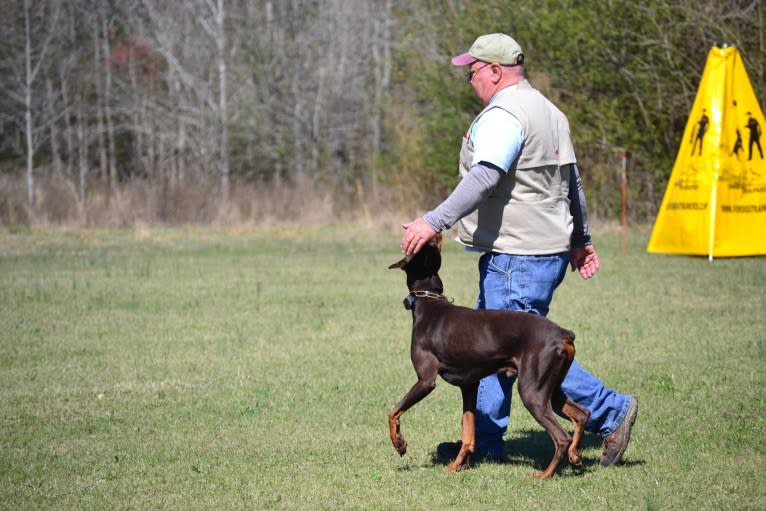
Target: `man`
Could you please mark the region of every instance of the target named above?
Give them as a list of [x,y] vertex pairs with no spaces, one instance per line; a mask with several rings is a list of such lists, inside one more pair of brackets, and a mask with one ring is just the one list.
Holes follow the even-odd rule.
[[761,159],[763,159],[763,153],[760,142],[761,130],[760,126],[757,120],[753,117],[752,117],[750,112],[747,112],[748,120],[745,127],[749,129],[749,151],[748,160],[752,160],[753,150],[753,145],[756,145],[760,155]]
[[692,133],[693,146],[691,154],[693,156],[695,151],[698,146],[698,155],[702,154],[704,138],[709,124],[709,118],[706,113],[706,109],[703,108],[701,117],[697,124],[696,129]]
[[[470,250],[481,252],[478,308],[514,310],[547,315],[554,290],[564,278],[568,263],[587,280],[599,270],[599,259],[591,241],[583,192],[566,117],[525,79],[522,50],[516,41],[503,33],[480,36],[467,52],[452,59],[453,65],[469,67],[466,77],[484,108],[472,123],[463,139],[459,166],[461,180],[450,196],[435,209],[405,225],[400,247],[405,254],[415,253],[437,234],[458,222],[458,240]],[[626,449],[638,407],[636,399],[606,388],[601,381],[574,362],[561,386],[566,395],[591,412],[587,430],[603,437],[604,447],[600,462],[604,467],[617,463]],[[513,380],[499,373],[481,380],[478,394],[476,424],[476,455],[487,458],[504,458],[503,436],[507,429]],[[454,457],[460,443],[442,443],[437,450],[443,457]]]

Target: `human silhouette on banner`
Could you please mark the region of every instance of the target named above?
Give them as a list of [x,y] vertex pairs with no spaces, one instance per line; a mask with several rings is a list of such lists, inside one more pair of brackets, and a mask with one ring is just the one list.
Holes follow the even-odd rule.
[[692,135],[690,142],[693,140],[694,141],[691,153],[693,156],[695,151],[699,143],[698,155],[702,155],[703,143],[703,138],[708,127],[709,123],[709,118],[706,114],[706,109],[702,109],[702,114],[695,130],[693,130]]
[[747,122],[746,127],[749,131],[749,153],[748,160],[752,160],[753,149],[753,145],[756,144],[761,159],[763,159],[763,153],[760,141],[761,132],[761,128],[757,120],[753,117],[752,117],[750,112],[747,112],[748,118]]
[[740,128],[736,128],[736,137],[735,144],[732,151],[731,155],[735,155],[735,156],[739,157],[739,152],[743,150],[743,145],[741,133],[739,129]]

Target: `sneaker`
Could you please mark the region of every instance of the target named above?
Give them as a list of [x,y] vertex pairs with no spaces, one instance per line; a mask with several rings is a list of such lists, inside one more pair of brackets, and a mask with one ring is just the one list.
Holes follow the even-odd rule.
[[[482,439],[480,437],[476,442],[475,450],[472,456],[473,460],[496,461],[501,461],[506,460],[504,444],[501,438]],[[440,443],[437,447],[437,455],[443,459],[452,460],[456,458],[462,445],[461,441],[455,442],[446,442]]]
[[630,397],[631,401],[627,412],[622,422],[613,433],[603,439],[603,450],[600,462],[602,466],[610,466],[618,463],[621,459],[629,443],[631,434],[632,427],[636,419],[638,410],[638,404],[636,398]]

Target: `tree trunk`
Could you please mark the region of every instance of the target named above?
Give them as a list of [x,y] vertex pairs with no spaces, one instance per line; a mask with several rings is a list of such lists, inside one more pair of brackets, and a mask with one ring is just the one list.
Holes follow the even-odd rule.
[[[269,130],[269,143],[268,152],[271,158],[271,177],[276,186],[280,187],[286,171],[285,166],[285,158],[281,157],[277,148],[281,147],[284,142],[282,130],[273,128]],[[273,1],[268,0],[266,4],[266,28],[268,32],[267,47],[274,48],[270,56],[271,60],[265,66],[278,59],[284,50],[282,42],[280,25],[275,21],[281,17],[281,11],[275,17]],[[277,114],[277,106],[280,100],[273,94],[267,94],[265,99],[266,105],[266,118],[269,125],[274,127],[279,126],[280,120]],[[268,84],[263,87],[268,90]],[[281,9],[280,4],[276,8]]]
[[99,39],[100,24],[97,17],[93,22],[92,28],[93,32],[94,70],[94,77],[96,88],[96,96],[95,100],[96,108],[96,121],[97,126],[96,130],[97,150],[99,166],[99,177],[105,181],[108,179],[108,160],[105,137],[104,114],[103,77],[102,69],[101,46]]
[[312,126],[311,161],[311,173],[315,176],[319,176],[319,163],[321,146],[324,145],[322,140],[320,124],[323,107],[323,93],[325,77],[325,66],[320,64],[319,75],[313,113]]
[[138,87],[138,83],[135,58],[135,53],[132,48],[128,51],[127,62],[129,80],[131,85],[133,109],[131,108],[132,121],[133,161],[134,168],[143,170],[146,167],[143,143],[144,137],[144,127],[142,109],[143,99]]
[[222,193],[222,197],[224,204],[228,204],[230,193],[230,174],[228,120],[227,85],[227,72],[225,20],[225,13],[224,0],[218,0],[215,12],[215,18],[217,30],[216,37],[216,44],[218,53],[219,87],[219,103],[220,137],[221,179]]
[[110,61],[111,49],[110,42],[109,23],[105,15],[101,21],[102,25],[104,62],[104,75],[105,79],[104,88],[104,111],[106,123],[106,132],[108,155],[108,170],[110,195],[114,193],[117,179],[116,158],[116,148],[113,117],[112,106],[112,69]]
[[49,126],[50,148],[54,173],[58,176],[62,175],[63,167],[59,142],[59,135],[57,123],[57,117],[55,109],[56,102],[52,80],[48,77],[46,84],[48,99],[48,113],[50,117]]
[[76,110],[77,136],[79,171],[79,181],[78,186],[80,206],[80,214],[84,218],[85,209],[86,187],[86,180],[89,166],[88,157],[88,146],[86,138],[85,125],[85,120],[83,114],[83,101],[82,94],[78,92],[76,98]]
[[[305,177],[305,170],[303,150],[304,142],[303,128],[302,124],[303,108],[303,92],[301,84],[304,79],[304,63],[301,59],[297,58],[292,61],[293,70],[290,74],[291,80],[291,90],[293,106],[292,116],[293,154],[292,156],[296,175],[299,179]],[[296,18],[302,7],[297,0],[293,0],[291,16],[295,17],[289,22],[297,24]],[[301,46],[305,39],[305,35],[293,32],[296,38],[293,42],[296,46]]]
[[34,207],[34,147],[33,134],[32,111],[32,87],[33,81],[32,62],[32,54],[29,12],[29,0],[24,0],[25,34],[25,89],[24,93],[25,109],[26,146],[27,150],[26,169],[27,193],[27,202],[31,211]]
[[374,14],[374,22],[372,49],[374,67],[373,71],[374,81],[372,112],[370,120],[371,124],[372,148],[372,160],[370,164],[372,194],[376,195],[379,178],[378,169],[381,156],[382,140],[382,126],[385,98],[385,94],[388,88],[390,80],[391,56],[391,22],[392,0],[385,0],[382,9]]
[[64,110],[64,139],[66,147],[66,168],[65,173],[67,177],[71,179],[74,173],[73,166],[75,147],[75,136],[70,113],[72,109],[69,94],[69,77],[62,67],[60,71],[61,89],[62,103]]

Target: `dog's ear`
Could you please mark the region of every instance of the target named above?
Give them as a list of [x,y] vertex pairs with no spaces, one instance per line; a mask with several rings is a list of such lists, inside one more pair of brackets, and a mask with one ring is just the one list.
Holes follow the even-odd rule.
[[412,256],[407,256],[395,263],[391,264],[388,268],[389,269],[403,269],[406,264],[412,259]]
[[433,240],[433,244],[435,245],[439,252],[441,252],[442,248],[442,244],[443,238],[441,231],[437,233]]

